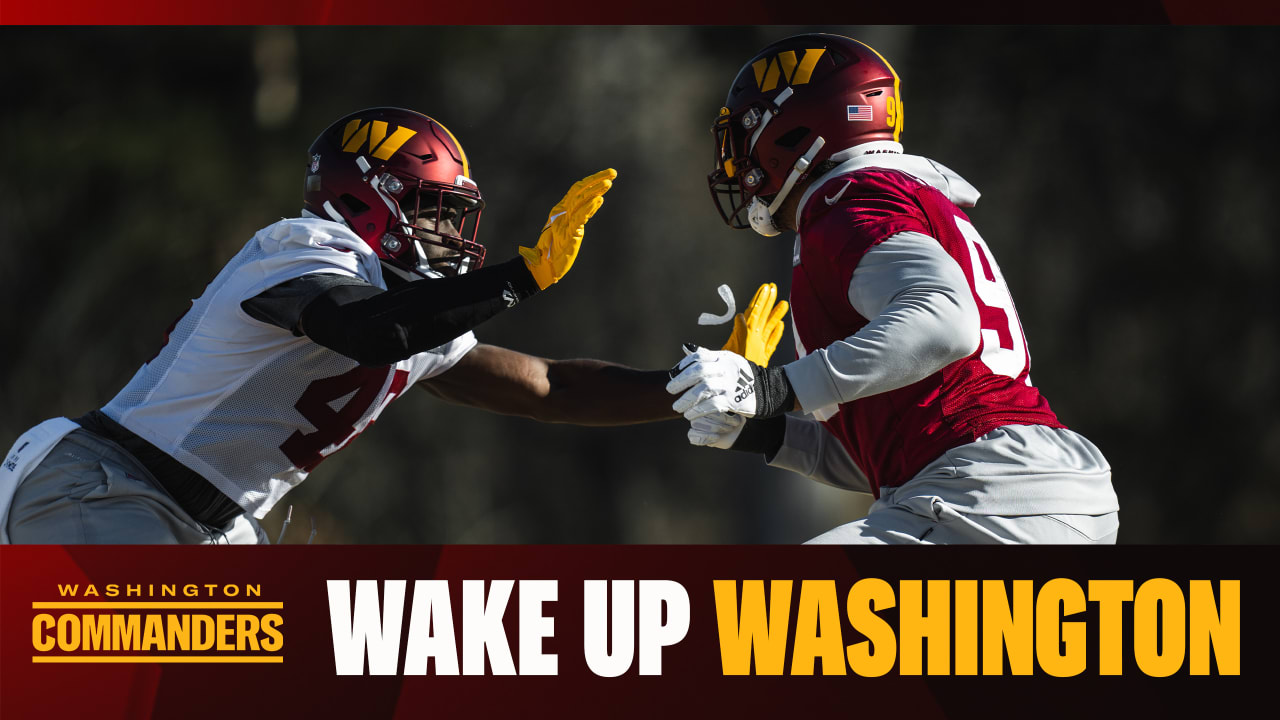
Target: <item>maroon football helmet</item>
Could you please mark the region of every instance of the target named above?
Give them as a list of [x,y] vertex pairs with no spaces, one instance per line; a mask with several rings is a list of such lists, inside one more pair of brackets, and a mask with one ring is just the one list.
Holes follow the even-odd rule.
[[803,34],[784,39],[761,50],[738,72],[712,129],[715,142],[715,165],[708,177],[712,197],[724,221],[735,229],[749,227],[743,215],[755,197],[769,206],[774,213],[794,184],[805,177],[811,167],[828,159],[832,154],[863,143],[882,140],[897,141],[902,129],[902,106],[898,76],[888,62],[871,47],[850,38],[829,34]]
[[[459,142],[443,125],[426,115],[400,108],[382,107],[363,110],[339,119],[320,134],[309,148],[304,185],[304,208],[317,216],[345,224],[370,246],[379,258],[405,272],[422,275],[430,268],[449,275],[482,266],[486,248],[475,240],[484,200],[471,176],[467,157]],[[435,230],[426,230],[413,224],[420,218],[435,220]],[[421,247],[423,242],[446,250],[430,252]]]

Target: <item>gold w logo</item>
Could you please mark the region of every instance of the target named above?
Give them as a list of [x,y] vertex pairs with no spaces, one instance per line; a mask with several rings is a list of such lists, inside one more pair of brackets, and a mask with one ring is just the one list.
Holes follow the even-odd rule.
[[384,121],[363,122],[358,118],[351,121],[344,127],[342,151],[355,153],[360,152],[367,142],[374,158],[388,160],[406,141],[418,133],[405,127],[398,127],[388,138],[387,134],[388,123]]
[[807,84],[818,61],[826,50],[820,49],[805,49],[803,59],[797,59],[796,51],[785,51],[772,58],[762,58],[753,63],[752,66],[757,84],[761,91],[774,90],[781,76],[790,85]]

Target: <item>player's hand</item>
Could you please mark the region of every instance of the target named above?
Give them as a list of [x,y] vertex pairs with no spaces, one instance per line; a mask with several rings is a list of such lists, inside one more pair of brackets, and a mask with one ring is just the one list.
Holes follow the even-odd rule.
[[746,419],[741,416],[718,413],[714,413],[693,419],[688,434],[689,443],[696,446],[706,446],[724,449],[730,449],[741,433],[746,423]]
[[518,249],[540,289],[545,289],[558,281],[567,273],[574,263],[584,236],[585,224],[603,204],[603,195],[610,189],[617,174],[614,169],[606,169],[575,183],[561,200],[552,208],[535,248],[523,247]]
[[775,305],[777,294],[776,283],[765,283],[760,286],[748,308],[734,317],[734,330],[722,349],[742,355],[751,362],[766,367],[782,336],[785,326],[783,320],[790,306],[785,300]]
[[737,353],[696,348],[685,345],[687,356],[671,371],[673,376],[666,389],[670,394],[680,395],[671,407],[690,421],[714,413],[733,413],[749,417],[755,416],[757,411],[756,374],[755,365]]

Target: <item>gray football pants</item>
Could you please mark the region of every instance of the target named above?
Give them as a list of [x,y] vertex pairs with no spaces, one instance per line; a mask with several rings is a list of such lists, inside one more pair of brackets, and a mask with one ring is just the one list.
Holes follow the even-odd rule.
[[189,516],[136,459],[113,442],[78,428],[63,438],[18,486],[8,516],[8,538],[15,544],[234,544],[266,542],[255,523],[242,514],[224,528],[208,528]]
[[1118,532],[1118,512],[1093,516],[1087,515],[1055,514],[1016,516],[979,515],[960,511],[936,496],[916,496],[897,501],[888,490],[872,505],[866,518],[837,527],[811,540],[807,544],[1115,544]]

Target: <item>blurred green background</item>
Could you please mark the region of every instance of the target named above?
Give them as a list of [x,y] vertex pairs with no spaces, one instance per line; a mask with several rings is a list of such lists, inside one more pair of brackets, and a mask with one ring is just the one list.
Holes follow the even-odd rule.
[[[711,165],[710,124],[737,69],[761,46],[796,32],[823,30],[855,36],[882,51],[903,77],[906,150],[947,164],[983,191],[971,217],[1001,262],[1033,352],[1033,378],[1066,424],[1092,439],[1113,463],[1123,543],[1280,542],[1280,325],[1277,321],[1277,99],[1280,35],[1274,28],[877,28],[4,28],[0,78],[9,100],[0,116],[0,300],[0,445],[47,417],[79,414],[106,403],[160,344],[164,329],[257,229],[299,211],[306,147],[328,123],[362,106],[401,105],[435,116],[462,140],[487,203],[480,236],[497,262],[534,240],[548,209],[572,181],[608,165],[621,173],[571,275],[561,285],[480,328],[480,340],[551,357],[599,357],[646,368],[668,368],[686,339],[718,347],[728,329],[696,326],[698,313],[723,311],[714,288],[728,282],[743,306],[761,281],[789,288],[791,240],[726,229],[711,205],[704,178]],[[612,430],[546,425],[459,408],[417,392],[392,406],[372,430],[321,466],[263,522],[274,540],[286,505],[295,505],[286,542],[305,542],[314,518],[319,543],[796,543],[861,515],[863,499],[765,466],[756,457],[688,446],[683,421]],[[789,332],[774,362],[792,358]]]

